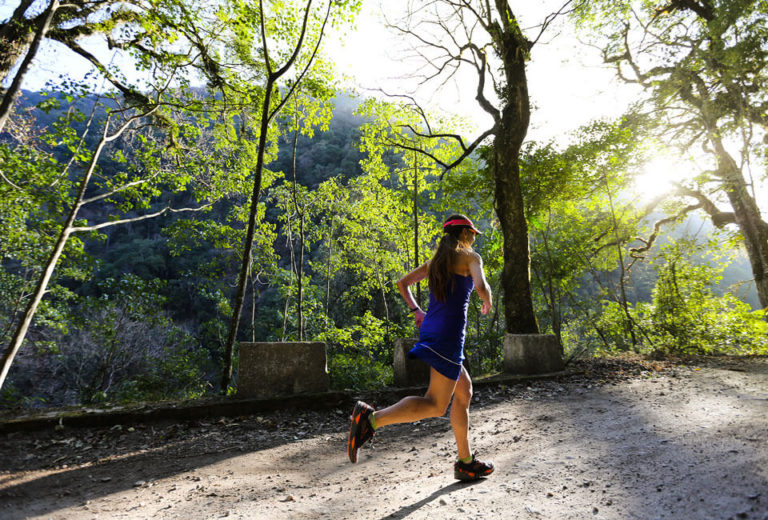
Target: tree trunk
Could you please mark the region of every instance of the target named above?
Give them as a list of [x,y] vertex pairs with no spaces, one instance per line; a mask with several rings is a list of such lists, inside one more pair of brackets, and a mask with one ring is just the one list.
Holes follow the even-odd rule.
[[[415,269],[420,265],[419,244],[419,226],[418,203],[418,188],[419,184],[418,173],[418,156],[416,152],[414,152],[414,164],[413,187],[413,208],[414,230],[414,261],[413,268]],[[416,283],[416,303],[419,308],[422,302],[421,295],[421,283]]]
[[13,67],[21,57],[25,53],[35,37],[35,33],[31,28],[36,24],[35,19],[29,19],[24,16],[29,7],[34,3],[34,0],[22,0],[6,23],[0,25],[0,82],[4,81],[8,76]]
[[561,299],[558,292],[555,288],[551,278],[549,284],[550,298],[552,305],[552,328],[561,350],[562,355],[564,347],[562,339],[561,305]]
[[[25,338],[38,307],[42,299],[59,260],[63,252],[86,194],[87,188],[96,166],[97,162],[104,147],[111,138],[108,137],[109,119],[107,119],[102,137],[80,182],[78,192],[47,261],[45,266],[23,315],[9,344],[5,350],[0,361],[0,388],[2,388],[12,363]],[[123,128],[127,127],[127,123]]]
[[619,235],[618,224],[616,217],[613,198],[607,178],[603,177],[605,185],[610,207],[613,228],[615,237],[619,275],[619,294],[618,301],[624,313],[626,320],[625,330],[629,333],[633,350],[637,350],[637,338],[634,329],[634,321],[629,310],[626,292],[626,271],[624,263],[623,249],[623,243]]
[[[260,9],[261,23],[262,51],[265,58],[265,67],[268,72],[266,79],[264,98],[262,102],[261,121],[257,153],[257,162],[254,174],[254,180],[250,203],[250,209],[237,290],[225,348],[221,387],[221,391],[226,393],[232,381],[234,358],[234,345],[236,341],[245,293],[245,288],[252,261],[252,250],[258,212],[258,203],[261,190],[267,134],[271,120],[275,117],[284,103],[294,92],[293,88],[289,88],[287,96],[272,113],[271,101],[279,79],[293,67],[299,52],[303,48],[312,1],[306,4],[300,35],[291,55],[284,65],[277,70],[273,70],[268,53],[267,38],[264,28],[264,11]],[[333,3],[329,1],[323,25],[319,30],[319,36],[310,59],[298,77],[297,82],[301,80],[313,61],[318,50]]]
[[271,75],[267,78],[261,116],[260,134],[258,143],[257,162],[254,174],[253,190],[251,196],[249,215],[236,294],[233,307],[224,354],[224,364],[221,385],[221,392],[226,393],[232,380],[234,364],[234,345],[236,341],[245,295],[245,291],[252,261],[252,249],[258,214],[258,204],[260,195],[267,135],[270,121],[269,113],[274,86],[274,81]]
[[296,271],[297,277],[297,315],[298,341],[303,341],[304,337],[303,316],[303,272],[305,245],[305,233],[304,228],[305,224],[304,205],[299,203],[297,190],[296,167],[297,150],[298,136],[299,132],[297,127],[294,133],[292,148],[292,162],[293,198],[294,208],[298,215],[299,219],[299,254]]
[[386,296],[386,284],[385,284],[379,268],[380,266],[378,262],[375,262],[375,271],[380,292],[382,297],[382,301],[385,312],[385,322],[386,332],[385,332],[387,339],[389,338],[390,322],[390,318]]
[[499,220],[504,241],[503,249],[504,265],[501,276],[506,320],[506,332],[518,334],[534,334],[539,333],[533,306],[530,279],[530,260],[527,223],[525,217],[520,180],[519,154],[530,120],[530,109],[525,68],[525,57],[528,51],[528,44],[519,32],[515,33],[513,28],[507,27],[503,34],[496,36],[496,46],[503,64],[506,82],[503,95],[504,103],[493,145],[493,168],[495,183],[495,208]]
[[251,310],[251,341],[256,343],[255,332],[255,321],[257,301],[256,282],[256,278],[251,270],[250,277],[252,296],[251,300],[252,305]]
[[554,268],[554,261],[552,253],[550,249],[548,240],[551,227],[551,222],[552,214],[551,207],[548,211],[548,222],[546,230],[542,235],[541,240],[546,256],[547,267],[546,288],[544,282],[534,268],[533,272],[550,313],[552,330],[556,337],[562,353],[563,349],[562,332],[561,294],[555,283],[553,272]]
[[[56,10],[59,6],[59,0],[53,0],[47,9],[44,16],[40,21],[38,27],[30,44],[25,57],[10,86],[3,96],[2,102],[0,102],[0,131],[2,131],[6,122],[10,115],[16,95],[19,91],[24,77],[29,69],[32,61],[36,55],[43,37],[47,33]],[[6,47],[6,44],[0,44],[0,48]],[[13,20],[8,24],[14,24]]]
[[300,239],[299,255],[297,277],[297,309],[298,331],[298,341],[304,341],[304,326],[303,303],[303,272],[305,249],[305,233],[304,229],[305,221],[303,211],[300,215]]
[[[765,225],[755,200],[750,194],[742,173],[719,139],[712,139],[717,155],[719,170],[724,179],[725,192],[733,209],[735,219],[742,235],[752,270],[760,304],[764,310],[768,309],[768,230]],[[768,311],[765,317],[768,321]]]
[[290,264],[288,289],[286,293],[284,309],[281,341],[285,342],[287,337],[287,326],[290,309],[290,301],[293,289],[293,275],[296,270],[296,264],[292,233],[291,214],[287,211],[287,218],[286,227],[288,235],[287,237],[288,241],[290,257]]
[[331,273],[332,262],[333,246],[333,216],[330,223],[330,229],[328,235],[328,253],[326,273],[326,284],[325,305],[326,327],[329,323],[328,319],[329,315],[330,295]]
[[525,219],[519,177],[519,169],[517,153],[509,148],[501,132],[495,141],[495,200],[496,212],[500,222],[504,243],[503,249],[504,265],[501,276],[506,325],[506,332],[520,334],[534,334],[539,332],[533,307],[530,283],[530,261],[527,224]]

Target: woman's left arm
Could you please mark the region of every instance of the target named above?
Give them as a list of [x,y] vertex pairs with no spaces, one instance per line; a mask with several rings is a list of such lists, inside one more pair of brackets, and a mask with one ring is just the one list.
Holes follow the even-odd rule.
[[400,293],[411,311],[414,315],[416,326],[420,327],[425,315],[424,311],[420,309],[411,292],[410,286],[428,277],[429,260],[423,264],[407,274],[397,282],[397,286]]

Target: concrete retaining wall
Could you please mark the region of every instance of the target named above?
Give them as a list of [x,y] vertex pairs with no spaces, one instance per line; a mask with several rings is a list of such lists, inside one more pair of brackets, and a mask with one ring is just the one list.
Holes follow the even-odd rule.
[[564,370],[564,364],[561,350],[555,335],[531,334],[506,334],[504,338],[504,374],[528,375],[552,373]]
[[395,340],[393,373],[395,386],[403,387],[418,386],[427,386],[429,383],[430,366],[419,359],[407,359],[407,352],[413,347],[417,340],[416,338],[399,338]]
[[305,393],[326,392],[330,390],[330,380],[327,368],[326,345],[320,342],[259,342],[257,343],[240,343],[240,350],[238,380],[238,396],[262,398]]

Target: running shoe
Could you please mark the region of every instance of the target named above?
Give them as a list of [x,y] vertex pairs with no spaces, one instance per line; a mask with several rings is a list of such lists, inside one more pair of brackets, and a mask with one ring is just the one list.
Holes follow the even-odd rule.
[[355,406],[352,413],[351,422],[348,438],[347,445],[349,459],[353,463],[357,463],[357,453],[359,448],[373,437],[375,432],[369,421],[369,416],[374,412],[374,408],[359,400]]
[[454,478],[463,481],[473,481],[487,476],[494,472],[494,467],[492,463],[478,460],[473,456],[472,461],[465,463],[457,460],[454,466]]

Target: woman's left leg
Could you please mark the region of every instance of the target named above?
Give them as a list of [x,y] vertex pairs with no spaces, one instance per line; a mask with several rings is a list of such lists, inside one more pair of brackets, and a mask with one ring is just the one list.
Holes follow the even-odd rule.
[[472,382],[466,368],[462,367],[460,376],[455,388],[450,414],[450,419],[457,446],[459,459],[464,459],[472,455],[471,449],[468,437],[469,419],[469,411],[472,395]]
[[457,444],[458,452],[458,459],[454,465],[454,478],[464,481],[472,481],[486,477],[494,472],[494,464],[476,459],[472,453],[468,438],[469,416],[469,408],[472,396],[472,383],[467,371],[463,367],[456,387],[450,414],[451,423]]

